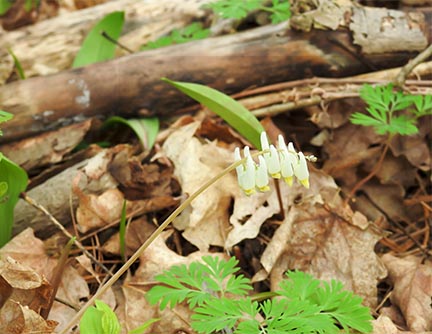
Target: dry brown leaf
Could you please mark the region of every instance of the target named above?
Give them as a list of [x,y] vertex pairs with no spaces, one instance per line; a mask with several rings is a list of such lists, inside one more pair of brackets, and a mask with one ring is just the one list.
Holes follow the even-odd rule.
[[403,331],[398,329],[398,328],[392,321],[389,317],[385,316],[379,316],[378,319],[377,319],[372,322],[373,326],[373,332],[370,334],[432,334],[431,330],[427,332],[423,332]]
[[0,259],[0,291],[3,299],[2,304],[7,300],[13,300],[21,305],[30,307],[35,312],[39,313],[41,309],[47,306],[52,293],[52,288],[46,279],[31,268],[18,262],[9,256],[4,259]]
[[0,333],[5,334],[26,334],[39,333],[48,334],[53,333],[57,325],[56,321],[46,321],[34,311],[25,306],[23,306],[17,302],[9,299],[0,311]]
[[87,195],[82,192],[78,188],[74,188],[74,193],[79,197],[79,204],[76,215],[79,232],[85,233],[95,228],[102,227],[120,219],[124,198],[122,193],[117,189],[109,189],[98,196],[93,194]]
[[431,305],[432,297],[432,263],[429,261],[422,265],[421,259],[413,256],[409,256],[405,258],[398,258],[390,254],[385,254],[382,259],[389,272],[389,279],[393,282],[394,288],[393,292],[390,297],[392,302],[399,307],[403,314],[409,329],[414,332],[432,331],[432,309]]
[[386,273],[384,268],[374,252],[374,246],[381,236],[374,231],[370,225],[365,228],[365,218],[359,213],[353,213],[348,207],[344,207],[334,180],[323,172],[311,170],[311,188],[308,190],[295,186],[291,188],[285,186],[281,187],[282,195],[289,210],[285,219],[275,233],[263,254],[261,260],[264,267],[271,275],[272,290],[276,288],[287,269],[296,269],[311,273],[317,278],[326,280],[339,279],[346,287],[364,298],[366,306],[375,306],[377,293],[376,286],[378,279],[385,277]]
[[[164,151],[175,166],[174,172],[182,188],[183,193],[190,195],[211,178],[219,173],[233,161],[232,153],[227,150],[217,147],[215,142],[209,143],[202,143],[193,135],[201,123],[195,122],[178,129],[169,136],[163,146]],[[176,229],[184,230],[183,236],[202,251],[206,251],[210,245],[224,246],[225,239],[224,234],[228,226],[228,209],[230,205],[232,194],[238,192],[234,175],[230,174],[225,176],[194,200],[189,208],[182,213],[174,222]]]
[[52,271],[56,265],[57,261],[49,257],[46,252],[44,243],[39,239],[35,237],[32,228],[28,228],[22,232],[11,240],[3,247],[0,250],[0,256],[9,256],[24,265],[30,267],[41,275],[43,275],[48,278],[51,276]]

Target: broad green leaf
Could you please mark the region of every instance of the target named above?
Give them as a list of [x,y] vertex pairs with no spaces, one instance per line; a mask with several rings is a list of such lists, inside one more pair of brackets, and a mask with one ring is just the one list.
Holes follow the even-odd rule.
[[8,11],[12,4],[12,2],[8,0],[0,0],[0,15],[2,15],[6,13]]
[[19,60],[13,52],[12,49],[8,49],[9,54],[11,55],[14,61],[14,64],[17,70],[19,78],[22,80],[26,79],[26,77],[23,69],[21,64]]
[[261,150],[260,135],[264,130],[264,129],[256,117],[240,103],[225,94],[214,89],[200,84],[182,82],[178,82],[163,78],[162,80],[172,85],[187,95],[205,106],[225,120],[229,124],[248,140],[257,148]]
[[104,125],[106,127],[110,126],[116,123],[124,124],[132,129],[139,139],[145,151],[146,150],[150,150],[153,146],[155,142],[159,129],[159,119],[157,118],[126,119],[118,116],[113,116],[106,121]]
[[[6,244],[10,240],[12,233],[12,228],[14,220],[14,208],[19,199],[20,193],[26,189],[28,180],[27,173],[19,166],[0,153],[0,184],[2,184],[3,193],[0,199],[0,248]],[[6,182],[7,189],[3,186]]]
[[116,45],[101,35],[104,32],[113,39],[116,40],[119,38],[124,22],[124,12],[114,12],[104,17],[89,33],[85,39],[73,63],[73,67],[79,67],[112,59],[114,56]]
[[99,300],[95,300],[96,309],[102,312],[102,316],[101,321],[102,326],[103,334],[119,334],[121,330],[121,327],[116,315],[111,309],[110,307],[103,302]]
[[1,201],[3,197],[6,193],[8,189],[8,184],[6,182],[2,181],[0,183],[0,201]]
[[82,317],[80,321],[80,333],[83,334],[93,334],[97,333],[104,334],[106,334],[102,332],[102,314],[104,313],[98,310],[94,307],[89,307],[85,312]]
[[145,323],[138,327],[134,329],[129,331],[128,334],[142,334],[149,326],[155,322],[159,321],[161,319],[159,318],[155,318],[147,321]]

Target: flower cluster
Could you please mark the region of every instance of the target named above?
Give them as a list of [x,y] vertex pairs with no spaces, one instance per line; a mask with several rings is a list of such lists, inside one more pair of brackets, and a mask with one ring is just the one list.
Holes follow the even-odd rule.
[[239,148],[235,148],[235,159],[242,162],[236,169],[239,185],[246,195],[254,194],[257,188],[261,192],[269,190],[269,175],[273,178],[278,179],[283,178],[288,185],[292,186],[294,175],[304,187],[309,188],[309,173],[307,165],[306,158],[302,152],[296,152],[292,143],[286,144],[281,134],[278,138],[278,149],[273,145],[269,145],[266,133],[262,132],[260,137],[261,141],[262,152],[258,156],[258,164],[254,161],[251,155],[248,145],[243,150],[244,158],[242,159]]

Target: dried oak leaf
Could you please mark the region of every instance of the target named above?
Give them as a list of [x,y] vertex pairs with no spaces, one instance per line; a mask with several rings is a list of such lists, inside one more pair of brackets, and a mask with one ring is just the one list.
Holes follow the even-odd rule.
[[[344,205],[338,193],[339,189],[332,178],[323,172],[311,169],[311,189],[300,192],[295,188],[281,187],[282,197],[288,202],[284,204],[288,209],[285,219],[275,232],[261,258],[262,265],[270,275],[271,287],[276,289],[286,270],[295,269],[311,273],[316,277],[325,280],[336,279],[341,281],[346,287],[364,298],[365,305],[376,306],[376,287],[377,281],[386,276],[385,269],[374,251],[375,244],[381,237],[370,224],[365,224],[366,218],[357,212],[352,212],[349,206]],[[294,194],[298,196],[293,199]]]
[[9,299],[0,311],[0,333],[5,334],[21,334],[42,333],[47,334],[54,333],[57,323],[51,320],[45,320],[38,314],[27,306],[24,306],[17,302]]
[[[232,152],[217,146],[215,142],[203,143],[193,136],[201,123],[195,122],[182,127],[170,134],[163,146],[164,153],[173,163],[175,167],[174,172],[182,188],[183,193],[191,195],[206,182],[219,173],[233,161]],[[206,251],[210,245],[223,246],[225,241],[225,232],[228,228],[228,211],[233,193],[239,193],[234,174],[229,174],[219,180],[194,200],[190,206],[174,221],[174,226],[180,230],[184,230],[183,236],[202,251]]]
[[409,256],[405,258],[398,258],[390,254],[385,254],[382,259],[389,272],[389,279],[393,282],[394,288],[390,298],[393,303],[399,307],[403,314],[409,329],[414,332],[432,331],[432,264],[430,261],[422,264],[420,259],[413,256]]

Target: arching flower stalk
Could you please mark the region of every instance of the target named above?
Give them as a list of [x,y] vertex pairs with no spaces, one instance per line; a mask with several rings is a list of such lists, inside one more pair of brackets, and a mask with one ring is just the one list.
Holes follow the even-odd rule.
[[261,144],[262,150],[258,157],[258,162],[255,162],[251,155],[249,147],[246,146],[243,151],[243,159],[241,156],[240,149],[237,147],[234,152],[236,161],[244,161],[236,169],[239,185],[243,192],[248,196],[258,191],[262,192],[270,190],[269,183],[269,176],[276,179],[282,178],[291,187],[295,176],[305,188],[309,188],[309,172],[306,160],[316,161],[316,158],[312,156],[305,157],[302,152],[296,152],[291,141],[287,146],[281,134],[278,138],[278,147],[269,144],[266,133],[262,131],[261,136]]

